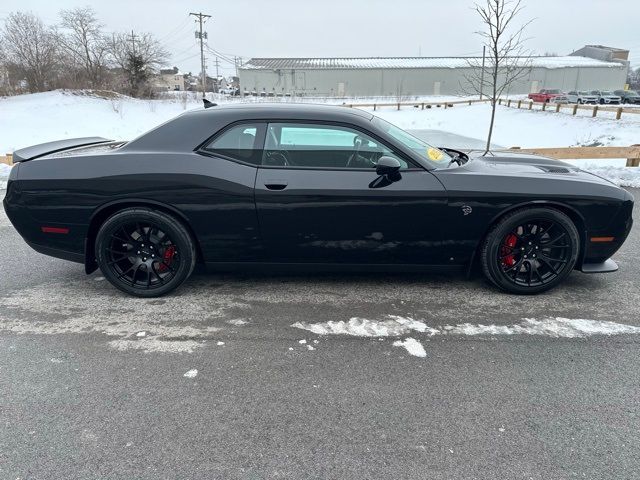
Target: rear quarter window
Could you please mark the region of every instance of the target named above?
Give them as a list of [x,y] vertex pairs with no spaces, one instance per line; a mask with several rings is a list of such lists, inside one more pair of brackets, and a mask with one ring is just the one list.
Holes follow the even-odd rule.
[[200,150],[207,153],[258,166],[261,163],[262,151],[260,143],[265,124],[255,124],[240,124],[228,128],[216,136],[204,146]]

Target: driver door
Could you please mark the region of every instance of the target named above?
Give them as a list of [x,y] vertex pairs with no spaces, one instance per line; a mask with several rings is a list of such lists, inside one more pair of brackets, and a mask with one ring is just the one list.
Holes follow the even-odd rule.
[[[267,129],[263,159],[256,178],[255,195],[260,229],[270,260],[281,262],[374,264],[405,263],[440,264],[447,263],[443,255],[441,228],[446,209],[446,196],[444,188],[432,174],[399,155],[393,148],[364,132],[347,126],[315,123],[270,123]],[[395,157],[401,164],[400,175],[393,181],[382,181],[375,168],[377,160],[383,155]]]

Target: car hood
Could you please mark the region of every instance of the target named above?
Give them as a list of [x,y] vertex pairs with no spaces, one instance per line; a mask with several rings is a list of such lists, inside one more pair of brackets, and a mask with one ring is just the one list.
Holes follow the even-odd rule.
[[472,172],[509,176],[538,178],[546,176],[558,179],[574,180],[610,185],[616,185],[610,181],[589,172],[583,170],[569,163],[541,156],[528,154],[519,154],[500,152],[493,152],[483,157],[479,152],[469,152],[469,162],[459,168]]

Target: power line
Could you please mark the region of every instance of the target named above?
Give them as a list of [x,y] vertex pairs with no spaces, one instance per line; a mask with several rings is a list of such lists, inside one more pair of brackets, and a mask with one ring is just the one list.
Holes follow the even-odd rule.
[[177,34],[179,34],[183,33],[184,28],[188,25],[189,21],[189,17],[187,17],[184,21],[175,28],[169,32],[158,39],[158,41],[162,42],[167,40]]
[[203,24],[206,19],[211,18],[211,15],[207,15],[200,12],[196,13],[191,12],[189,15],[197,18],[199,23],[199,32],[196,32],[196,36],[200,41],[201,68],[202,79],[203,97],[204,99],[206,92],[206,72],[204,50],[204,41],[207,37],[207,33],[205,31],[203,35]]

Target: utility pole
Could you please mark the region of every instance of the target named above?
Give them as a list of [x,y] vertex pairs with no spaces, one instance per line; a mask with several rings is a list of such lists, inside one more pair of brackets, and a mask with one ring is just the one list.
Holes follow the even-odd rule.
[[480,88],[480,100],[482,100],[483,96],[484,77],[485,61],[486,46],[483,45],[482,67],[481,73]]
[[219,60],[217,56],[215,57],[216,75],[216,84],[215,82],[216,88],[216,93],[219,93]]
[[203,32],[203,24],[206,19],[211,18],[211,15],[207,15],[200,12],[198,13],[190,13],[189,15],[197,18],[199,23],[199,31],[195,31],[195,37],[200,40],[201,67],[202,81],[202,89],[203,98],[205,97],[206,89],[206,73],[204,51],[203,42],[204,44],[204,39],[208,39],[207,32]]
[[135,34],[133,30],[131,32],[130,40],[132,44],[132,54],[134,58],[136,54],[135,49],[135,43],[138,36],[136,35]]

